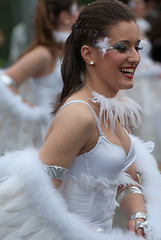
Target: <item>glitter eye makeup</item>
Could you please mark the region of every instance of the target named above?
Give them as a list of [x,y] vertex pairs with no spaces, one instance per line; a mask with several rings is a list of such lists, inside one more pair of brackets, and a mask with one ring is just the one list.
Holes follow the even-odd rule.
[[121,53],[128,53],[129,52],[129,48],[127,47],[125,42],[119,42],[115,44],[112,46],[112,49],[116,50]]
[[[130,51],[129,47],[128,47],[126,42],[122,41],[123,42],[119,42],[113,45],[112,48],[112,49],[116,50],[121,53],[129,53]],[[143,49],[143,47],[138,45],[140,44],[140,40],[135,47],[135,49],[137,52]]]
[[[112,45],[109,44],[109,38],[107,37],[106,36],[102,42],[102,40],[98,40],[96,44],[96,47],[99,48],[102,53],[103,58],[105,54],[106,54],[107,50],[115,50],[120,53],[130,53],[130,42],[125,40],[126,41],[121,41]],[[139,40],[136,45],[135,47],[134,47],[137,52],[143,49],[143,46],[139,46],[142,41]]]

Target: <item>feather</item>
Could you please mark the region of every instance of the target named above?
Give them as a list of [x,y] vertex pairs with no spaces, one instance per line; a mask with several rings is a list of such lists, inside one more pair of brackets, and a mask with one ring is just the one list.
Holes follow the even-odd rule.
[[161,200],[161,175],[159,171],[157,163],[155,159],[151,153],[152,148],[155,145],[151,142],[145,143],[137,137],[131,135],[131,138],[135,146],[135,147],[137,154],[135,161],[135,163],[137,170],[142,176],[142,183],[144,196],[146,203],[147,214],[149,223],[153,233],[155,237],[153,238],[156,240],[160,240],[161,238],[160,218],[161,214],[161,208],[160,204]]
[[42,230],[36,232],[30,236],[29,235],[29,240],[45,239],[50,240],[63,240],[63,239],[62,235],[55,230],[53,232],[53,228],[52,228],[48,226],[47,227],[43,227],[43,229],[40,229]]
[[96,104],[99,104],[100,108],[99,118],[100,122],[103,120],[106,127],[108,126],[108,122],[109,122],[112,129],[114,129],[115,125],[117,119],[119,119],[121,125],[124,126],[125,117],[126,118],[127,118],[133,128],[135,128],[139,127],[142,121],[141,118],[142,114],[142,110],[140,106],[133,100],[128,97],[121,92],[118,93],[115,97],[111,98],[107,98],[100,94],[94,91],[92,91],[92,98],[88,98]]
[[105,55],[107,50],[109,49],[113,49],[112,48],[109,43],[109,38],[107,37],[106,36],[102,42],[102,40],[98,40],[95,46],[100,49],[100,50],[102,53],[103,58],[104,56]]
[[28,200],[28,196],[24,194],[23,195],[18,197],[15,199],[14,199],[7,204],[8,205],[4,207],[4,211],[12,213],[13,212],[18,212],[23,210],[31,206],[30,205],[30,204]]
[[23,226],[19,229],[18,234],[19,236],[24,237],[25,237],[30,234],[34,233],[38,231],[40,231],[44,224],[43,223],[40,218],[39,219],[37,215],[34,216],[34,214],[32,217],[27,220]]
[[[69,212],[66,204],[60,193],[53,186],[49,178],[46,174],[43,166],[38,157],[38,151],[31,149],[15,152],[4,154],[6,155],[0,158],[0,179],[6,176],[16,176],[16,179],[23,183],[23,190],[21,189],[20,194],[13,195],[8,199],[4,200],[6,208],[10,198],[11,201],[15,199],[14,203],[16,208],[20,210],[17,214],[13,211],[12,213],[4,211],[4,206],[0,204],[0,210],[2,214],[5,225],[0,225],[0,235],[2,240],[40,240],[44,233],[49,231],[49,235],[46,235],[45,240],[90,240],[88,239],[96,240],[122,240],[126,239],[131,240],[139,240],[143,239],[127,231],[125,232],[119,229],[114,229],[109,233],[99,233],[92,229],[78,216]],[[153,195],[150,199],[151,194],[147,192],[152,190],[153,183],[155,183],[157,188],[160,188],[160,184],[156,182],[161,180],[155,170],[153,174],[157,176],[157,181],[150,177],[151,178],[147,181],[152,185],[147,187],[145,183],[145,185],[147,193],[148,209],[158,209],[158,214],[157,211],[150,213],[150,210],[148,210],[149,222],[154,224],[154,217],[157,217],[158,224],[155,228],[155,236],[159,236],[160,230],[158,226],[160,223],[158,216],[160,216],[160,194],[158,199],[153,199]],[[16,206],[16,201],[19,205],[22,198],[28,196],[25,200],[30,202],[24,206],[30,206],[22,210]],[[116,183],[117,185],[119,181],[127,183],[127,179],[120,178]],[[1,185],[5,184],[5,181],[1,181]],[[146,171],[145,164],[144,166],[144,171]],[[15,183],[12,187],[16,187]],[[53,230],[53,238],[51,237]],[[155,208],[153,203],[156,203]],[[15,198],[19,199],[17,202]],[[14,226],[12,227],[5,227],[7,226]],[[157,240],[159,239],[155,238],[153,239]],[[102,183],[106,184],[105,181]],[[21,216],[23,216],[21,220]]]
[[22,187],[23,187],[22,182],[18,181],[17,177],[14,176],[10,177],[7,176],[7,177],[2,178],[0,181],[0,202],[5,199],[9,198],[14,195],[21,191]]

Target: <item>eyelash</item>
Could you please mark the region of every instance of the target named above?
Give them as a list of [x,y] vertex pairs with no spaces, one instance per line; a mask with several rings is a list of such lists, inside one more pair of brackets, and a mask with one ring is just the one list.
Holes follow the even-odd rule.
[[135,49],[137,52],[144,49],[142,48],[144,47],[140,47],[139,46],[135,47]]

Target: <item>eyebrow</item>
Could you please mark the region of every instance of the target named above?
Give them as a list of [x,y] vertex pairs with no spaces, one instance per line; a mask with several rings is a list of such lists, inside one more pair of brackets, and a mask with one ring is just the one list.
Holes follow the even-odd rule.
[[[120,41],[113,44],[113,45],[121,43],[125,43],[129,44],[131,42],[127,40],[122,40]],[[141,42],[141,39],[140,39],[135,43],[138,44]]]

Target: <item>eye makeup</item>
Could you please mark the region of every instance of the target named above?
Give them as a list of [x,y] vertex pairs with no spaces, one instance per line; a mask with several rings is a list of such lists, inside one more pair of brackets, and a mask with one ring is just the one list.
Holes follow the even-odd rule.
[[[109,50],[115,50],[120,53],[130,53],[131,43],[129,41],[125,40],[123,40],[114,44],[113,45],[109,44],[109,38],[107,37],[105,37],[104,40],[98,40],[96,44],[96,47],[99,48],[102,53],[103,58],[104,56],[107,52]],[[135,46],[136,47],[134,47],[137,52],[143,49],[143,46],[140,46],[140,43],[144,41],[138,40]]]
[[[125,41],[121,41],[111,46],[111,49],[116,50],[121,53],[129,53],[130,51],[130,49],[128,45],[129,45],[129,43]],[[139,46],[140,42],[140,40],[135,47],[135,49],[138,53],[138,51],[143,49],[143,47]]]

